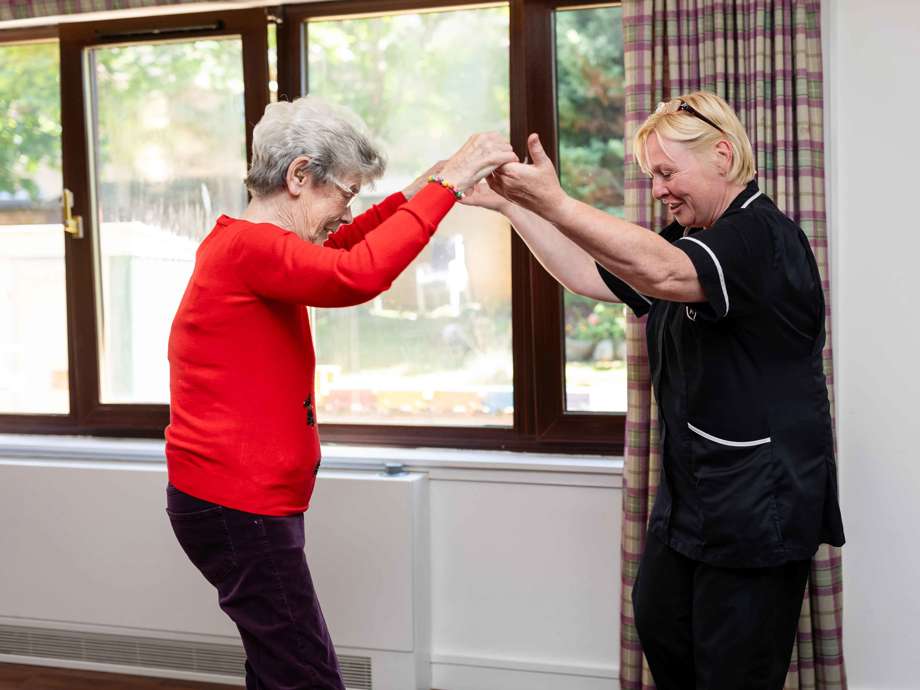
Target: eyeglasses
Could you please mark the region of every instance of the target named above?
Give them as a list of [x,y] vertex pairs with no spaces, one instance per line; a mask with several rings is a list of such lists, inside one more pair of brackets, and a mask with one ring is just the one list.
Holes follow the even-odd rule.
[[708,124],[725,135],[725,131],[711,120],[700,113],[695,109],[684,101],[681,100],[677,110],[686,112]]
[[345,198],[345,207],[348,208],[360,192],[360,187],[356,185],[350,187],[330,175],[329,179],[343,194]]

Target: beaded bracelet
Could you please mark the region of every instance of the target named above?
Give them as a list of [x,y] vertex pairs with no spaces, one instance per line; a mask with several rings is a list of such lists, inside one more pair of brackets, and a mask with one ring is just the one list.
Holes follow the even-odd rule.
[[435,183],[439,184],[453,193],[457,200],[460,200],[464,198],[464,193],[458,190],[455,185],[447,181],[442,176],[430,176],[427,181],[430,183]]

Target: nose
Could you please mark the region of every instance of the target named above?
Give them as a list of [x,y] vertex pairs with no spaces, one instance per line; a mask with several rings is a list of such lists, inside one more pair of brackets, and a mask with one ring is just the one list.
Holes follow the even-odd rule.
[[652,189],[653,197],[658,200],[662,200],[668,193],[668,189],[667,186],[661,178],[655,175],[652,182]]
[[345,211],[341,217],[341,222],[344,224],[350,224],[353,220],[353,216],[352,211],[350,206],[346,207]]

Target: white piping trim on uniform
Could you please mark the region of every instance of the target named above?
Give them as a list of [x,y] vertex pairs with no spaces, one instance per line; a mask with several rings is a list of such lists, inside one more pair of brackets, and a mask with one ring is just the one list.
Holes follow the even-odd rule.
[[[702,246],[710,256],[715,264],[719,278],[721,287],[725,301],[725,312],[722,317],[729,315],[729,299],[723,271],[721,265],[713,251],[707,245],[696,238],[685,235],[677,239],[690,240]],[[745,209],[756,199],[762,195],[762,191],[759,190],[745,201],[740,208]]]
[[762,190],[758,190],[758,191],[743,203],[740,208],[744,209],[762,194]]
[[706,244],[695,238],[690,236],[679,238],[679,239],[691,241],[700,245],[711,257],[716,267],[725,302],[725,311],[723,316],[727,316],[729,309],[729,299],[726,284],[722,267],[716,256],[710,248]]
[[709,434],[694,426],[688,422],[687,425],[690,430],[702,437],[719,444],[732,447],[752,447],[770,443],[771,437],[756,440],[739,442],[726,440]]

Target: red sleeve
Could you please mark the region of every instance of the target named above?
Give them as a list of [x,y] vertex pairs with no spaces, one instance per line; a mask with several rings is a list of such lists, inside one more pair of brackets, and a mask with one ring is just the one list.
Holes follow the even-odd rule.
[[368,232],[376,228],[391,216],[403,204],[407,201],[402,192],[397,192],[385,198],[380,204],[374,205],[356,218],[350,224],[341,226],[326,240],[323,246],[339,249],[349,249],[362,240]]
[[247,287],[259,296],[280,301],[322,307],[338,307],[351,306],[367,301],[389,288],[393,281],[422,250],[456,200],[453,193],[439,185],[429,184],[370,233],[348,250],[314,245],[301,239],[293,233],[270,224],[247,224],[239,231],[230,247],[242,278]]

